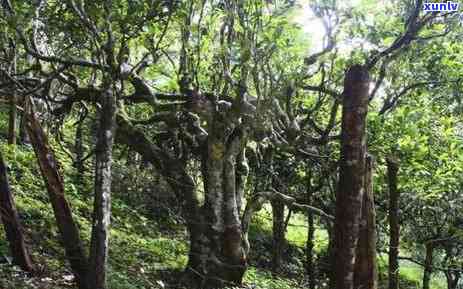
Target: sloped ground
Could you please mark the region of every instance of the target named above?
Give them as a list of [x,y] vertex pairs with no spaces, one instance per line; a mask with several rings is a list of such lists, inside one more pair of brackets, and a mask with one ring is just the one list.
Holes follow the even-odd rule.
[[[135,207],[127,206],[124,195],[114,192],[110,255],[109,276],[108,280],[110,289],[170,288],[175,289],[186,288],[181,286],[182,276],[181,272],[187,261],[187,242],[185,229],[181,222],[168,215],[165,219],[160,216],[150,217],[141,213],[145,210]],[[19,146],[15,149],[1,143],[0,148],[4,154],[9,168],[10,181],[15,195],[15,199],[35,262],[39,267],[39,272],[33,277],[9,264],[8,247],[2,226],[0,226],[0,289],[50,289],[73,288],[73,276],[65,261],[51,206],[40,176],[33,151],[27,146]],[[271,210],[267,207],[255,216],[250,232],[251,246],[251,266],[246,274],[243,288],[266,289],[306,288],[304,277],[304,249],[306,238],[306,230],[304,216],[300,214],[294,214],[290,221],[287,233],[288,245],[281,275],[274,276],[270,273],[271,247]],[[80,226],[82,237],[88,246],[92,205],[90,195],[92,184],[90,174],[84,179],[84,183],[77,186],[76,173],[65,153],[57,151],[65,175],[66,195],[71,204],[75,218]],[[411,264],[402,264],[401,272],[403,288],[419,288],[422,270]],[[317,230],[315,251],[322,257],[327,245],[327,234],[322,230]],[[384,258],[380,258],[380,265],[383,269],[380,275],[380,288],[386,288],[387,284]],[[327,272],[321,272],[319,276],[319,288],[327,288]],[[442,278],[433,278],[432,289],[445,288]],[[323,264],[323,258],[317,261]]]
[[[3,228],[0,228],[0,288],[4,289],[73,288],[73,276],[64,259],[64,253],[60,241],[51,207],[37,167],[33,151],[28,146],[19,146],[15,149],[2,143],[1,147],[9,167],[10,181],[15,195],[15,199],[29,243],[35,263],[40,265],[38,275],[30,276],[17,268],[9,264],[8,245],[5,239]],[[126,205],[124,201],[114,198],[113,203],[112,231],[110,251],[109,288],[114,289],[149,288],[180,288],[181,272],[187,262],[187,241],[184,226],[174,223],[160,224],[142,214],[137,210]],[[87,245],[90,236],[91,200],[87,193],[91,190],[91,177],[87,184],[75,185],[75,172],[67,156],[58,152],[62,168],[65,173],[66,195],[71,205],[75,218],[79,225],[82,237]],[[260,288],[271,289],[298,288],[297,282],[286,278],[273,278],[268,271],[251,267],[246,276],[246,288]],[[265,247],[256,245],[256,249]]]

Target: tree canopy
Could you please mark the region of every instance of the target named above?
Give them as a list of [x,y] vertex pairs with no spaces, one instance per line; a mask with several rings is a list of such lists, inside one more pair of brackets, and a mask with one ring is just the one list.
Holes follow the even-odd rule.
[[[328,288],[332,289],[377,288],[460,288],[463,271],[463,109],[462,14],[458,11],[427,12],[423,0],[190,0],[107,0],[23,1],[0,0],[0,138],[0,214],[5,229],[0,234],[0,254],[15,265],[40,287],[43,278],[60,279],[80,289],[133,288],[224,288],[236,285],[248,288]],[[170,240],[174,260],[151,261],[164,250],[158,239]],[[406,271],[419,268],[419,285],[413,284]],[[52,260],[61,260],[65,267],[46,271]],[[0,287],[20,288],[18,278]],[[293,234],[302,234],[302,245],[292,240]],[[15,275],[0,265],[0,274]],[[38,219],[50,220],[45,230]],[[268,270],[273,274],[254,277]],[[120,252],[126,246],[127,256]]]

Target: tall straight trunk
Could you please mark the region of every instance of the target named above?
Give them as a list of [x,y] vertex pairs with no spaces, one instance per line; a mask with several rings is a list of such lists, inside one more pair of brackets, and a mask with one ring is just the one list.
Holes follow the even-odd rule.
[[367,68],[360,65],[352,65],[346,73],[344,84],[342,121],[341,142],[341,153],[339,179],[336,200],[335,231],[335,246],[336,262],[335,266],[336,284],[336,289],[352,289],[354,285],[354,266],[356,258],[356,252],[359,229],[359,223],[361,215],[362,199],[364,191],[366,140],[366,119],[368,107],[369,75]]
[[372,157],[368,155],[366,159],[365,190],[363,198],[362,211],[362,219],[360,227],[358,244],[357,247],[357,253],[355,266],[354,283],[354,288],[371,289],[377,289],[377,274],[376,251],[376,216],[374,203],[373,182],[372,184],[373,170]]
[[432,242],[428,242],[425,246],[425,260],[423,276],[422,284],[422,288],[424,289],[428,289],[430,288],[430,284],[431,276],[433,269],[433,261],[434,245]]
[[76,278],[77,283],[80,289],[87,289],[86,282],[87,262],[77,223],[74,221],[70,207],[65,197],[64,182],[59,170],[59,164],[44,132],[38,121],[33,113],[27,115],[27,131],[38,161],[43,179],[46,185],[48,193],[53,209],[55,217],[67,258],[70,263],[73,272]]
[[19,217],[8,180],[7,169],[3,157],[0,151],[0,214],[1,218],[9,245],[13,260],[13,263],[19,266],[22,270],[31,272],[35,269],[27,247]]
[[112,151],[114,142],[114,138],[116,115],[116,102],[115,95],[112,89],[107,89],[101,96],[100,126],[97,135],[96,151],[95,156],[96,160],[95,169],[95,183],[93,221],[90,252],[89,267],[89,284],[91,289],[102,289],[106,288],[106,275],[108,256],[110,229],[111,205],[111,183]]
[[400,193],[397,187],[397,178],[399,167],[397,160],[392,157],[388,157],[386,160],[387,166],[387,172],[389,191],[389,210],[388,214],[389,228],[389,266],[388,271],[389,289],[398,289],[399,283],[399,262],[398,258],[399,254],[400,230],[399,219],[399,201]]
[[272,271],[274,274],[279,272],[281,269],[282,261],[282,257],[284,252],[285,234],[285,218],[284,210],[285,206],[281,201],[277,200],[271,200],[272,210],[272,216],[273,224],[272,228],[273,234],[272,233],[273,238],[272,247]]

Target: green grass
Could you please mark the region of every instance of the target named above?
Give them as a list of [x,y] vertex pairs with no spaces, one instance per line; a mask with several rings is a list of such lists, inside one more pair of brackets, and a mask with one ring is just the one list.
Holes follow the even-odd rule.
[[[412,263],[408,261],[404,261],[400,263],[400,274],[401,278],[408,281],[408,283],[413,284],[414,287],[410,288],[422,288],[423,268],[416,264]],[[444,277],[439,274],[433,274],[430,283],[430,289],[443,289],[447,288],[445,282]]]
[[[172,235],[162,235],[156,223],[131,208],[115,197],[112,206],[113,210],[111,235],[109,280],[110,288],[155,288],[158,270],[180,270],[186,265],[187,245],[184,233],[172,231]],[[46,283],[47,278],[51,278],[54,283],[53,288],[58,288],[67,284],[63,278],[68,272],[67,264],[64,260],[64,251],[61,245],[52,209],[37,166],[34,154],[30,149],[17,149],[3,144],[1,148],[7,162],[11,168],[10,181],[14,194],[17,207],[21,215],[26,234],[32,244],[31,249],[34,258],[37,262],[45,265],[43,269],[46,276],[40,278],[22,278],[20,273],[15,273],[13,268],[2,267],[0,277],[5,283],[0,283],[0,288],[8,289],[27,288],[37,288]],[[91,224],[90,218],[92,205],[90,199],[82,196],[79,192],[77,187],[71,184],[72,167],[66,161],[62,164],[65,174],[64,178],[66,183],[66,196],[72,208],[75,220],[79,225],[82,238],[88,249]],[[0,256],[9,254],[4,234],[3,227],[0,226]],[[33,286],[35,279],[38,283]]]
[[[70,282],[66,278],[69,274],[69,270],[56,226],[52,209],[37,166],[34,153],[30,148],[20,147],[15,148],[0,143],[0,147],[10,168],[10,181],[27,236],[31,244],[31,251],[37,264],[42,264],[42,274],[32,278],[14,267],[0,264],[0,288],[6,289],[69,288]],[[157,223],[115,197],[112,204],[112,221],[110,255],[108,278],[110,289],[161,288],[164,281],[160,272],[178,272],[186,266],[188,245],[183,227],[172,225],[168,231],[162,230]],[[59,154],[66,184],[66,196],[71,205],[75,219],[81,230],[81,235],[87,247],[90,236],[92,200],[83,192],[91,192],[91,181],[78,185],[73,185],[74,170],[65,154]],[[268,289],[303,288],[295,279],[275,277],[262,268],[250,267],[245,276],[244,283],[258,289]],[[267,244],[271,239],[272,222],[271,217],[271,206],[267,204],[254,216],[249,235],[253,246],[265,237]],[[307,234],[306,215],[294,212],[289,222],[286,235],[288,241],[303,257]],[[401,262],[400,275],[405,288],[421,288],[422,268],[409,262]],[[327,231],[317,227],[315,234],[315,252],[320,253],[327,249],[328,242]],[[4,236],[3,227],[0,225],[0,256],[9,256],[8,245]],[[445,289],[445,281],[442,276],[434,274],[431,283],[431,289]],[[256,258],[270,260],[270,251],[260,248],[252,248]],[[384,273],[387,259],[380,255],[379,264]],[[302,272],[300,261],[290,265],[297,266],[296,271]]]
[[[409,261],[405,260],[401,260],[399,269],[401,288],[420,289],[422,288],[423,267]],[[386,254],[380,254],[378,260],[378,264],[381,274],[380,278],[382,278],[383,283],[381,288],[387,288],[387,279],[387,270],[388,262]],[[436,273],[431,276],[430,287],[432,289],[447,289],[446,283],[445,276]],[[401,254],[408,255],[405,249],[401,250]]]
[[302,284],[298,284],[298,281],[285,278],[274,277],[267,271],[258,269],[254,267],[250,267],[247,271],[244,280],[245,285],[248,284],[252,284],[254,289],[293,289],[304,288]]
[[[290,244],[300,248],[304,248],[307,240],[307,224],[306,215],[299,213],[292,213],[291,217],[289,221],[286,233],[286,239]],[[269,204],[265,204],[262,210],[256,213],[253,219],[253,223],[250,229],[250,237],[265,232],[271,235],[272,229],[272,218],[271,207]],[[328,244],[328,236],[327,231],[319,227],[316,227],[315,234],[315,252],[318,253],[327,248]],[[285,212],[285,216],[287,216],[288,212],[286,208]]]

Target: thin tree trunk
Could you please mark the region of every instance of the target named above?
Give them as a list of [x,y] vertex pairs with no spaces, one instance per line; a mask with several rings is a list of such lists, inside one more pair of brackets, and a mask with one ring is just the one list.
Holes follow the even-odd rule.
[[433,261],[434,246],[431,242],[427,242],[425,246],[425,260],[422,284],[422,288],[425,289],[429,289],[430,287],[430,283],[432,271]]
[[16,143],[16,137],[17,117],[16,97],[14,93],[11,97],[10,104],[9,120],[8,137],[8,144],[13,145],[17,144]]
[[335,246],[336,262],[335,266],[336,284],[336,289],[352,289],[354,285],[354,266],[355,262],[363,193],[364,189],[365,162],[366,142],[366,118],[368,107],[369,77],[368,71],[366,67],[359,65],[354,65],[347,71],[344,83],[342,123],[341,142],[341,153],[339,179],[336,201],[335,232]]
[[399,263],[398,259],[399,253],[400,231],[399,222],[399,201],[400,193],[397,188],[397,177],[399,168],[397,160],[392,157],[388,157],[386,160],[389,191],[389,213],[388,211],[389,227],[389,266],[388,271],[389,289],[398,289],[399,283]]
[[27,117],[24,112],[21,115],[20,119],[19,128],[19,137],[20,143],[25,144],[23,143],[28,143],[30,142],[29,137],[27,130]]
[[92,289],[102,289],[106,288],[106,276],[108,257],[110,230],[111,206],[111,183],[112,151],[114,142],[114,138],[116,114],[116,102],[115,95],[112,89],[107,89],[101,96],[100,126],[97,135],[96,152],[94,205],[93,218],[89,265],[89,284]]
[[[16,137],[17,131],[17,101],[16,88],[15,86],[11,95],[10,104],[9,118],[8,137],[8,144],[13,145],[15,145],[17,136]],[[11,49],[13,50],[13,54],[12,65],[11,70],[12,74],[16,74],[16,48],[15,50],[14,45],[12,42]]]
[[376,251],[376,216],[374,203],[373,182],[372,184],[373,170],[372,157],[368,155],[366,159],[365,192],[363,197],[362,214],[362,219],[360,227],[359,238],[357,248],[356,265],[354,279],[354,288],[371,289],[377,289],[377,274]]
[[77,126],[76,130],[74,147],[75,149],[75,167],[77,171],[77,178],[79,183],[83,183],[82,182],[84,178],[84,157],[83,136],[83,121],[80,121]]
[[0,214],[8,241],[14,264],[18,265],[23,271],[33,272],[34,268],[25,240],[19,217],[14,201],[10,186],[8,180],[7,169],[2,155],[0,151]]
[[308,285],[309,289],[315,289],[316,284],[315,275],[314,251],[314,239],[315,233],[314,218],[313,213],[309,212],[307,217],[308,221],[308,230],[306,248],[306,270],[308,278]]
[[284,251],[285,233],[285,218],[284,209],[285,207],[283,203],[278,200],[271,200],[272,210],[272,216],[273,224],[272,228],[273,232],[272,255],[272,271],[275,275],[281,270],[283,251]]
[[78,225],[74,220],[72,214],[71,209],[64,195],[64,182],[59,170],[59,165],[52,149],[49,145],[47,137],[35,116],[33,113],[27,115],[27,122],[26,127],[39,164],[42,175],[47,188],[48,193],[52,206],[67,258],[75,275],[77,283],[80,289],[87,289],[86,283],[87,261],[81,239],[79,233]]
[[[308,226],[306,246],[306,271],[308,279],[308,285],[309,289],[315,289],[316,284],[315,281],[315,274],[314,251],[314,240],[315,236],[314,215],[309,211],[307,211],[307,218]],[[312,181],[312,173],[313,172],[309,171],[307,182],[307,192],[306,196],[307,200],[306,200],[308,205],[312,205],[313,199],[314,190],[311,183]]]

